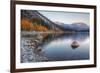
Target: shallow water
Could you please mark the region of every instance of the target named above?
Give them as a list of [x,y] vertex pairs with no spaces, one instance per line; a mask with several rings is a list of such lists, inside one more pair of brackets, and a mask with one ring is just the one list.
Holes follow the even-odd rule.
[[21,61],[22,63],[27,62],[39,62],[54,61],[60,61],[75,60],[84,60],[89,59],[89,33],[87,32],[79,32],[75,33],[62,33],[64,34],[59,33],[58,35],[58,33],[54,34],[56,33],[49,34],[45,33],[41,34],[37,33],[39,34],[34,34],[33,36],[29,37],[21,37]]

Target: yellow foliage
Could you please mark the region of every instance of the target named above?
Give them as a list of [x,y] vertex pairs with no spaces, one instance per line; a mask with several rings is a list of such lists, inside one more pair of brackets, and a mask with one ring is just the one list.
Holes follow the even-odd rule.
[[41,31],[47,31],[48,29],[44,26],[39,25],[35,25],[31,28],[34,30]]

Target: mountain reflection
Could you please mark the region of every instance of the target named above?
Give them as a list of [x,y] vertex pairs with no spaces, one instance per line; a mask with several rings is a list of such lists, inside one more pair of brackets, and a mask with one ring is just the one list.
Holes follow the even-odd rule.
[[[45,35],[45,37],[43,37],[42,45],[44,45],[50,43],[51,41],[54,41],[54,40],[60,40],[66,38],[66,41],[70,39],[73,42],[73,44],[75,43],[76,44],[79,46],[79,43],[84,42],[89,37],[89,33],[88,32],[87,33],[84,33],[84,32],[83,33],[50,33],[51,34],[43,33],[42,35]],[[78,43],[78,42],[80,42]]]

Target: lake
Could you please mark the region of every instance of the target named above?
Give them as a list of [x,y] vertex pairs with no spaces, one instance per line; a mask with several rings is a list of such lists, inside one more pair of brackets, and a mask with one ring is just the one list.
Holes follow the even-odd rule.
[[89,38],[90,40],[89,36],[89,32],[76,32],[74,33],[36,33],[31,35],[27,35],[21,36],[21,63],[30,62],[42,62],[57,61],[63,61],[78,60],[88,60],[89,58],[89,47],[90,49],[89,43],[90,45]]

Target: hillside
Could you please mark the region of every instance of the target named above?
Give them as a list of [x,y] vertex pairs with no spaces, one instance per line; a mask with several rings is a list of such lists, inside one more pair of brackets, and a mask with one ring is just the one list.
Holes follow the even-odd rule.
[[30,31],[47,31],[60,32],[60,31],[63,32],[61,31],[66,32],[64,31],[69,32],[74,32],[72,31],[81,32],[81,31],[88,32],[89,30],[89,26],[86,24],[82,22],[79,22],[75,23],[77,22],[70,24],[65,24],[68,22],[64,23],[60,22],[59,21],[55,22],[52,21],[46,17],[42,15],[42,14],[35,10],[21,10],[21,30]]

